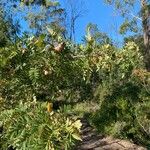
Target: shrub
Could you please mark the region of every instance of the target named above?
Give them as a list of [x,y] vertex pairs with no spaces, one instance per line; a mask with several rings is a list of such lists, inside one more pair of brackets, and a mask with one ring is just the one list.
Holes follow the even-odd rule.
[[[46,42],[46,37],[42,35],[38,37],[27,38],[23,38],[16,43],[16,45],[11,45],[0,49],[0,75],[1,73],[0,80],[1,78],[0,85],[1,89],[0,90],[0,96],[10,104],[9,106],[14,107],[20,100],[24,101],[33,100],[33,97],[40,101],[53,100],[60,98],[69,100],[72,99],[86,95],[84,92],[87,89],[86,86],[85,80],[83,80],[85,64],[89,61],[85,58],[80,58],[76,57],[76,53],[80,50],[77,46],[73,46],[70,42],[65,42],[61,51],[55,51],[55,44]],[[81,91],[81,94],[75,94],[80,93],[79,90]],[[58,44],[61,42],[55,42]]]
[[[149,125],[150,121],[149,115],[150,105],[149,103],[150,99],[150,73],[143,69],[143,59],[138,48],[134,42],[127,43],[123,50],[118,51],[114,52],[115,59],[113,59],[112,52],[109,56],[108,52],[105,56],[107,56],[107,60],[104,59],[106,57],[103,57],[104,65],[103,66],[101,61],[98,66],[100,70],[97,70],[103,74],[102,82],[99,85],[96,92],[97,92],[99,96],[100,106],[100,110],[93,114],[91,119],[93,123],[100,132],[105,134],[109,134],[123,138],[127,138],[131,139],[140,144],[150,145],[149,141],[150,141]],[[110,62],[109,66],[107,64]]]
[[139,86],[138,86],[133,83],[127,83],[122,86],[120,86],[113,91],[110,95],[106,96],[104,100],[101,104],[101,109],[94,114],[93,113],[92,119],[91,117],[93,123],[98,130],[102,133],[112,135],[121,138],[126,138],[130,139],[139,144],[142,144],[148,146],[150,145],[150,95],[147,91]]
[[63,149],[67,150],[71,148],[75,143],[75,141],[80,140],[80,136],[79,134],[81,125],[80,121],[72,118],[70,119],[60,112],[61,113],[55,112],[47,112],[44,104],[37,103],[33,102],[21,104],[17,107],[15,109],[3,111],[1,115],[0,116],[0,120],[2,120],[3,127],[2,138],[2,145],[3,149],[7,149],[10,145],[14,147],[15,149],[20,150],[41,150],[39,149],[54,150]]

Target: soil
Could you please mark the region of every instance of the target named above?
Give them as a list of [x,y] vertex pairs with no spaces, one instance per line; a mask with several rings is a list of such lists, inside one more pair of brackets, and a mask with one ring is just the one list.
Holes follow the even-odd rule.
[[83,124],[81,129],[82,141],[78,143],[76,147],[75,146],[75,150],[147,150],[147,149],[141,146],[139,146],[131,142],[126,140],[116,139],[113,138],[109,136],[108,137],[104,136],[103,136],[99,134],[90,126],[86,120],[87,119],[82,119],[82,124]]

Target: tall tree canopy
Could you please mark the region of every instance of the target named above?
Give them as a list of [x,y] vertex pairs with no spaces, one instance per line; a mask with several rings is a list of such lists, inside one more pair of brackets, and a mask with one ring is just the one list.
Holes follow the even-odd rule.
[[31,31],[33,35],[34,34],[38,35],[47,33],[47,27],[53,28],[56,32],[60,32],[64,34],[65,34],[65,29],[66,31],[64,24],[64,9],[60,7],[60,5],[58,1],[44,0],[16,0],[18,1],[12,0],[11,1],[5,0],[7,1],[3,0],[0,3],[0,5],[11,17],[12,15],[13,21],[19,19],[20,23],[27,22],[28,26],[26,30]]
[[0,33],[0,47],[2,47],[11,42],[15,42],[16,39],[20,30],[20,26],[18,20],[14,20],[12,16],[10,15],[9,14],[4,8],[3,10],[3,8],[0,4],[0,30],[1,28]]
[[[140,30],[139,26],[142,27],[143,35],[143,37],[145,48],[144,47],[145,53],[145,59],[146,67],[149,71],[150,69],[150,4],[149,0],[139,0],[141,1],[133,0],[105,0],[105,2],[112,5],[118,10],[120,15],[122,15],[125,19],[124,23],[121,25],[120,30],[121,33],[124,33],[129,30],[134,32],[138,32]],[[139,7],[139,10],[136,9]]]

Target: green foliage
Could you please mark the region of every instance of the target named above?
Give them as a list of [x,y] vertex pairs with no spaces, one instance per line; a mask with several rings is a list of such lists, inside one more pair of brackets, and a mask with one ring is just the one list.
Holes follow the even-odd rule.
[[79,134],[81,125],[80,121],[75,119],[66,117],[63,113],[59,112],[48,112],[47,113],[45,104],[42,104],[34,102],[29,102],[27,103],[22,103],[14,109],[8,110],[3,111],[0,116],[0,119],[3,126],[2,139],[2,149],[6,149],[10,146],[12,146],[17,149],[20,150],[31,150],[29,149],[35,150],[33,149],[38,150],[42,149],[49,150],[62,149],[67,150],[71,148],[75,143],[75,141],[80,140],[81,140]]
[[139,24],[139,19],[140,21],[143,19],[139,18],[142,16],[138,15],[141,13],[141,10],[137,10],[133,9],[137,6],[141,6],[140,1],[137,2],[136,0],[129,0],[131,1],[127,0],[104,0],[105,2],[106,3],[113,6],[117,12],[118,13],[124,18],[124,20],[120,27],[120,32],[121,34],[125,34],[129,32],[126,31],[132,31],[130,32],[136,33],[140,30],[141,26]]
[[89,43],[93,44],[91,43],[95,44],[92,46],[96,45],[94,46],[99,45],[108,44],[112,44],[112,43],[111,39],[107,36],[108,35],[102,32],[101,33],[97,26],[98,25],[90,23],[87,25],[86,32],[86,36],[84,37],[85,43]]
[[0,48],[6,46],[6,45],[11,43],[15,41],[17,37],[18,32],[19,34],[19,29],[20,27],[18,22],[16,21],[15,23],[12,17],[11,18],[11,14],[10,16],[7,11],[5,11],[3,7],[2,7],[0,3],[0,29],[1,27],[0,34]]
[[131,20],[133,21],[125,20],[124,22],[120,27],[120,32],[119,30],[120,34],[124,34],[128,32],[126,31],[130,31],[136,33],[138,32],[138,26],[136,20],[136,19]]
[[[36,35],[47,34],[48,34],[47,29],[45,28],[49,27],[53,28],[56,31],[64,35],[66,31],[65,25],[65,10],[62,8],[61,7],[59,2],[58,1],[44,0],[1,0],[0,5],[1,11],[4,12],[5,12],[6,22],[5,29],[7,24],[7,30],[11,31],[14,33],[7,37],[13,39],[17,39],[12,35],[15,34],[15,36],[18,32],[20,28],[19,23],[22,24],[21,22],[23,22],[26,24],[27,28],[28,29],[22,30],[20,31],[32,34]],[[4,38],[8,33],[5,35],[4,32],[2,32],[3,34],[2,38]],[[1,15],[0,13],[0,17],[1,19]]]
[[[19,41],[16,45],[8,47],[1,49],[1,76],[3,80],[1,92],[4,99],[11,100],[15,100],[14,103],[18,100],[25,100],[32,99],[34,94],[38,100],[52,100],[52,96],[54,98],[58,97],[62,93],[63,96],[63,90],[67,91],[68,90],[73,91],[75,86],[78,86],[82,80],[82,70],[83,62],[80,60],[75,60],[72,58],[73,52],[69,51],[70,46],[72,46],[68,44],[61,52],[55,52],[54,45],[46,44],[44,40],[46,38],[43,36],[38,37],[40,38],[24,39],[23,41]],[[40,99],[40,95],[46,95],[46,96]],[[5,96],[7,92],[7,98]],[[74,79],[74,81],[71,80]]]
[[[143,70],[140,70],[140,68],[143,68],[143,58],[141,53],[137,45],[133,42],[129,42],[121,49],[117,49],[110,45],[103,45],[100,47],[96,47],[96,49],[91,48],[94,45],[87,45],[88,55],[88,69],[90,70],[86,75],[86,81],[92,84],[93,100],[99,101],[99,105],[100,109],[92,114],[91,115],[91,120],[98,130],[102,133],[109,134],[123,138],[129,138],[133,140],[138,143],[142,144],[149,145],[149,129],[149,124],[150,120],[146,116],[149,116],[149,111],[144,111],[144,109],[149,110],[149,102],[150,98],[149,91],[149,73]],[[143,122],[138,120],[141,118],[144,118],[144,116],[147,118]],[[142,110],[138,110],[140,105]],[[84,110],[82,107],[81,105],[81,109]]]
[[93,123],[97,128],[101,132],[123,138],[127,138],[131,139],[137,143],[145,145],[149,147],[149,138],[150,140],[149,125],[150,121],[149,114],[150,107],[149,103],[150,99],[150,91],[149,93],[150,85],[149,81],[150,77],[150,73],[142,69],[136,69],[138,68],[142,68],[140,61],[143,58],[133,48],[133,44],[130,43],[124,48],[129,51],[125,51],[121,53],[125,56],[123,61],[121,61],[118,67],[121,72],[112,72],[117,74],[117,76],[112,76],[111,80],[107,81],[106,79],[107,84],[102,85],[110,92],[104,94],[103,100],[100,95],[100,109],[90,117]]
[[[45,7],[37,6],[36,6],[37,8],[30,6],[33,9],[30,9],[25,17],[25,20],[27,20],[29,24],[30,29],[32,29],[32,33],[33,32],[37,35],[43,34],[47,34],[47,27],[53,28],[57,33],[65,33],[64,20],[64,9],[61,8],[59,3],[57,2],[53,2],[49,1],[49,5],[48,2],[47,2]],[[37,11],[38,9],[38,13]]]
[[[126,39],[124,46],[120,48],[115,47],[109,37],[104,33],[100,32],[96,25],[90,23],[87,27],[84,39],[84,44],[75,44],[63,38],[66,33],[65,18],[64,10],[57,1],[38,0],[20,1],[11,0],[10,2],[2,0],[0,4],[0,8],[4,8],[0,12],[0,106],[0,126],[2,126],[0,138],[0,145],[4,150],[12,146],[19,150],[23,149],[32,150],[45,149],[49,150],[58,149],[71,149],[77,140],[81,140],[79,134],[81,125],[80,121],[75,119],[74,115],[84,116],[88,116],[90,121],[101,133],[110,134],[118,137],[131,139],[138,143],[149,146],[150,132],[150,73],[144,69],[144,63],[142,53],[145,50],[143,46],[144,44],[140,36],[136,39],[133,37]],[[106,0],[109,4],[113,4],[123,17],[125,17],[125,21],[120,28],[120,33],[123,34],[128,30],[138,32],[137,16],[128,15],[133,12],[128,8],[133,8],[135,4],[135,0],[130,1],[122,0]],[[21,11],[26,12],[25,19],[29,21],[29,27],[36,36],[30,36],[26,34],[17,39],[18,27],[15,23],[17,16],[13,18],[5,15],[14,13],[13,9],[16,9],[16,14]],[[46,111],[46,105],[43,101],[48,101],[48,108]],[[53,112],[52,109],[52,102],[53,104]]]
[[[49,120],[48,115],[40,106],[38,107],[27,107],[25,102],[36,101],[48,101],[61,103],[63,101],[65,105],[58,108],[67,115],[78,114],[81,116],[87,114],[92,117],[91,122],[97,127],[100,132],[111,134],[125,138],[137,139],[139,143],[146,144],[148,145],[149,131],[148,127],[149,123],[149,111],[144,111],[143,109],[149,110],[149,73],[143,70],[143,58],[138,46],[133,42],[129,42],[124,45],[123,48],[119,49],[108,43],[103,42],[99,44],[94,37],[95,35],[95,30],[88,28],[86,38],[87,40],[85,44],[76,45],[64,40],[61,35],[56,33],[54,29],[48,28],[48,32],[50,33],[51,40],[47,40],[47,35],[43,35],[30,37],[26,36],[12,45],[1,48],[0,62],[1,79],[0,86],[2,87],[0,90],[0,95],[2,107],[1,111],[12,108],[12,112],[20,114],[13,116],[10,115],[10,119],[17,117],[16,120],[21,120],[21,123],[27,119],[20,119],[21,115],[28,117],[31,124],[35,124],[36,133],[35,136],[39,135],[39,122]],[[12,145],[17,148],[16,139],[20,139],[18,149],[23,148],[22,134],[24,139],[29,130],[25,130],[19,124],[9,124],[9,119],[8,122],[4,123],[4,142],[6,136],[6,146]],[[59,119],[58,115],[63,119],[64,117],[57,113],[53,113],[51,121],[58,117],[58,124],[66,124],[66,121]],[[22,131],[14,136],[9,130],[16,125]],[[32,108],[35,113],[39,114],[38,117],[41,121],[37,120],[36,115],[32,119],[29,112],[32,112]],[[58,144],[55,138],[50,141],[56,146],[62,146]],[[46,145],[44,139],[39,139],[40,145]],[[26,146],[36,145],[35,140]],[[73,137],[78,140],[80,138],[75,134]],[[18,106],[21,100],[23,102],[24,108],[22,105]],[[68,144],[72,144],[72,139]],[[42,116],[46,113],[45,118]],[[143,122],[141,119],[146,118]],[[28,133],[33,132],[31,129]],[[64,143],[64,139],[62,139],[62,143]],[[65,130],[60,127],[60,130]]]

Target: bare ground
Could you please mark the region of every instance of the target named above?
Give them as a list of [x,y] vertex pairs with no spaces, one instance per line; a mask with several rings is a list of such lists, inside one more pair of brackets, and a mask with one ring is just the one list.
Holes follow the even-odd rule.
[[107,137],[97,134],[95,130],[89,125],[85,119],[83,119],[82,122],[83,125],[81,131],[82,137],[82,141],[78,143],[76,147],[75,146],[75,150],[147,150],[146,148],[142,147],[132,143],[132,142],[124,140],[119,139],[115,139],[111,137]]

